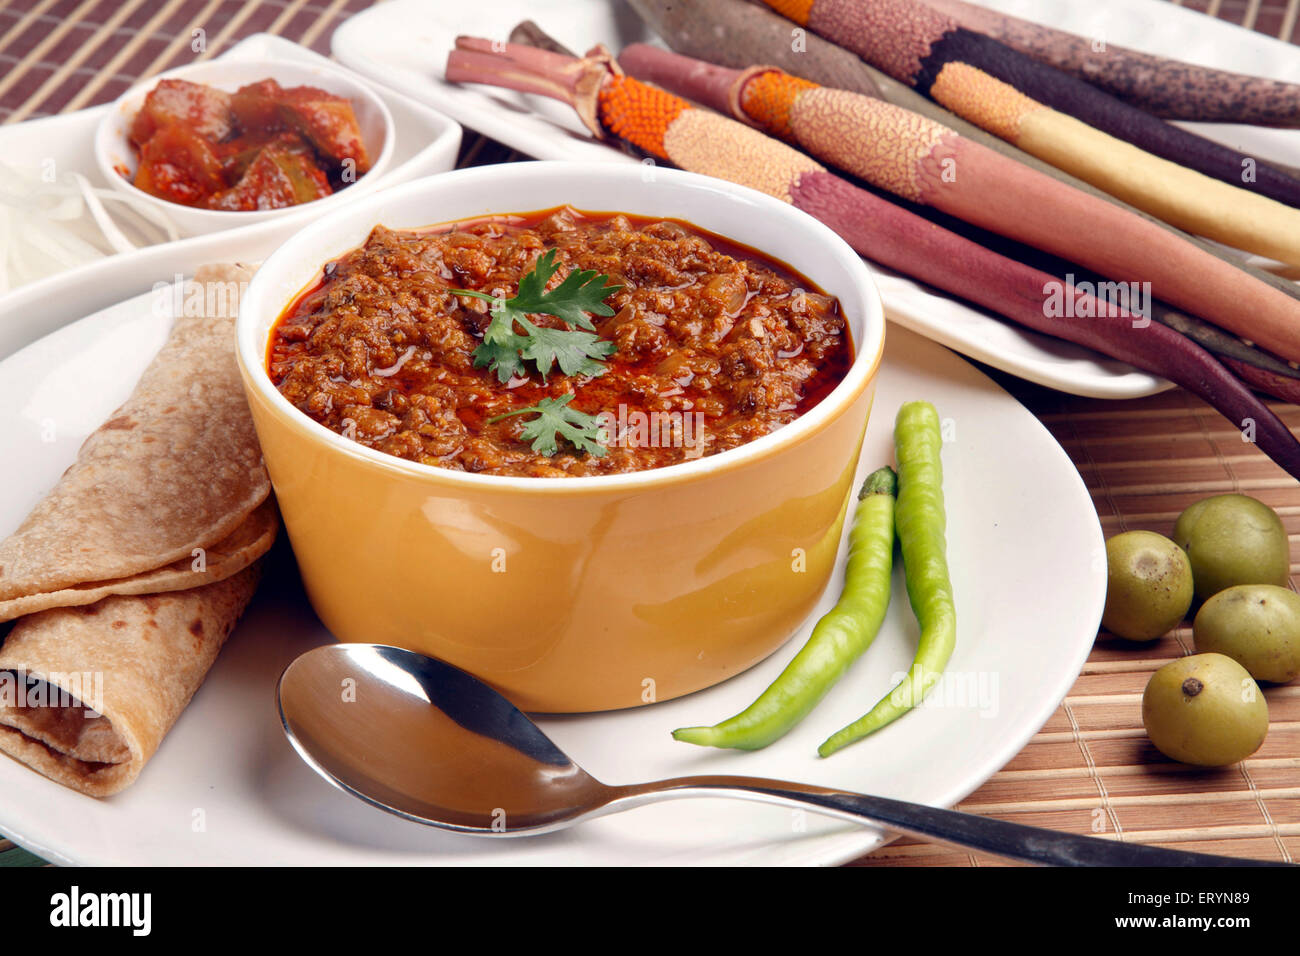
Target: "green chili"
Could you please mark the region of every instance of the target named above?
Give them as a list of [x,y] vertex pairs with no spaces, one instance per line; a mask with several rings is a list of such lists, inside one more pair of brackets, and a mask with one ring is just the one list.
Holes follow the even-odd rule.
[[673,731],[674,739],[701,745],[752,750],[766,746],[783,735],[811,711],[856,658],[866,650],[876,637],[889,603],[895,516],[896,474],[886,466],[868,476],[860,492],[851,533],[844,588],[836,606],[819,620],[806,644],[773,683],[746,710],[714,726],[687,727]]
[[834,734],[819,747],[819,754],[824,757],[880,729],[916,706],[938,682],[955,646],[956,618],[945,547],[945,521],[940,454],[942,440],[938,414],[929,402],[909,402],[901,408],[896,419],[895,439],[899,487],[896,520],[909,599],[921,629],[917,651],[909,673],[863,717]]

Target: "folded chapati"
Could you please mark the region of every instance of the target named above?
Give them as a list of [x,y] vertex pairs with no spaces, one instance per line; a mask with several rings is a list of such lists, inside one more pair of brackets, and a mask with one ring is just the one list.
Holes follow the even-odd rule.
[[49,609],[17,621],[0,650],[0,748],[58,783],[96,797],[117,793],[134,781],[195,693],[255,590],[260,561],[219,582],[194,589],[142,596],[111,596],[95,604]]
[[[119,594],[112,584],[182,561],[193,562],[196,550],[213,547],[234,533],[271,491],[241,383],[234,352],[234,327],[239,287],[252,274],[242,267],[226,266],[200,269],[194,280],[196,289],[223,288],[223,294],[202,296],[214,306],[177,317],[167,342],[143,374],[130,398],[85,441],[74,463],[12,536],[0,543],[0,621],[47,607],[76,603],[78,590],[93,584]],[[201,581],[179,579],[170,588],[188,588]],[[220,571],[207,561],[208,572]]]
[[0,621],[19,618],[0,646],[0,749],[64,785],[98,797],[118,792],[135,779],[199,686],[255,590],[261,556],[272,546],[279,520],[236,365],[234,327],[239,291],[252,273],[240,266],[200,268],[191,287],[206,306],[177,317],[166,343],[143,374],[130,398],[84,443],[75,462],[11,537],[0,543]]
[[201,555],[188,556],[159,568],[124,578],[91,582],[57,590],[35,593],[0,602],[0,622],[50,608],[92,604],[110,595],[150,594],[190,588],[222,580],[247,567],[270,548],[278,528],[278,512],[272,499],[268,499],[253,510],[232,533],[214,545],[201,550]]

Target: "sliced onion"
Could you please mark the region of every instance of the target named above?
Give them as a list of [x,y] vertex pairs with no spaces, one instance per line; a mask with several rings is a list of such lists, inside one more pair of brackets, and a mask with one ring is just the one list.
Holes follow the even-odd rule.
[[37,169],[0,162],[0,293],[103,257],[179,238],[178,230],[166,215],[145,200],[108,188],[93,186],[86,177],[76,172],[60,174],[54,182],[45,181]]

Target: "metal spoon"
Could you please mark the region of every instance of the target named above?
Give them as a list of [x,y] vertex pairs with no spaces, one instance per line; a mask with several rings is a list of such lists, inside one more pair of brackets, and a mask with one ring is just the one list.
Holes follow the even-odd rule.
[[728,796],[779,804],[809,806],[829,816],[872,824],[929,841],[950,843],[1019,860],[1051,865],[1170,866],[1271,865],[1263,862],[1171,850],[1062,833],[954,811],[812,785],[738,776],[694,776],[635,785],[609,786],[594,779],[555,746],[529,718],[491,687],[450,664],[409,651],[384,645],[340,644],[318,647],[301,655],[282,673],[276,696],[285,733],[304,760],[331,783],[371,804],[409,820],[464,833],[503,836],[538,834],[661,799],[694,796]]

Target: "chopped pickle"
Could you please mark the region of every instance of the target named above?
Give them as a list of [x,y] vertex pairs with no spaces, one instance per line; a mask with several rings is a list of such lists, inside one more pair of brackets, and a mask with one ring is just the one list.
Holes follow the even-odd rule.
[[169,79],[160,81],[148,95],[141,109],[132,122],[129,133],[132,145],[142,146],[160,130],[169,125],[184,126],[198,136],[214,143],[226,139],[231,133],[231,95],[219,89],[182,80]]
[[355,173],[360,174],[369,170],[370,162],[363,144],[355,115],[348,100],[311,87],[297,87],[285,92],[285,97],[280,106],[281,114],[289,125],[298,130],[324,155],[337,165],[350,159],[355,165]]
[[135,179],[135,185],[144,192],[174,202],[192,205],[224,186],[221,163],[209,143],[185,126],[171,124],[156,132],[141,149],[140,166]]
[[309,158],[277,144],[272,144],[262,148],[237,184],[231,188],[212,195],[205,204],[210,209],[249,211],[280,208],[314,200],[330,194],[331,190],[325,175],[311,163]]
[[350,100],[313,87],[284,88],[269,78],[242,86],[234,93],[180,80],[160,80],[130,125],[129,140],[139,153],[139,168],[132,182],[143,191],[178,204],[224,211],[249,211],[281,208],[320,199],[347,185],[371,168]]
[[235,122],[242,134],[269,133],[282,129],[284,125],[276,102],[283,97],[284,91],[274,79],[266,79],[240,88],[231,98],[231,109]]

